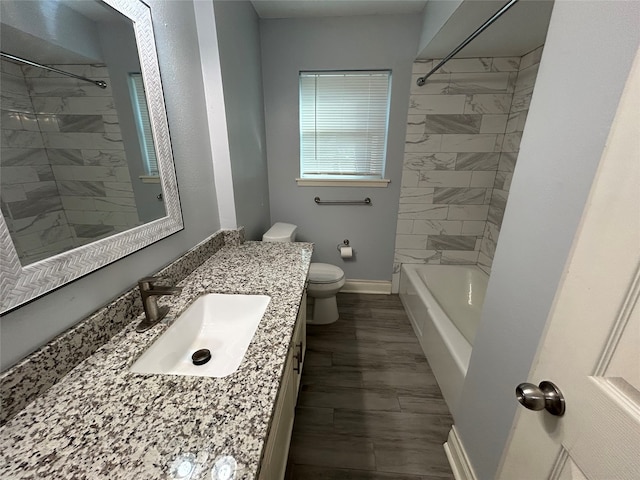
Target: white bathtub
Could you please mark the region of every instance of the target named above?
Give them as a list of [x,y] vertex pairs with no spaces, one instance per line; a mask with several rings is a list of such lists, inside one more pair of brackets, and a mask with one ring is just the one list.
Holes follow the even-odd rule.
[[400,287],[400,297],[424,352],[436,378],[449,409],[453,412],[457,406],[469,362],[473,342],[479,322],[487,286],[488,276],[474,265],[443,265],[403,264],[401,272]]

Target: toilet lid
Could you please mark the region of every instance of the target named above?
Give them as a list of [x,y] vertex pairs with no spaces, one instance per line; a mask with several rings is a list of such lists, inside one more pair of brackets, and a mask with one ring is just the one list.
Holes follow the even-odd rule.
[[323,263],[311,263],[310,265],[308,278],[311,283],[332,283],[340,280],[344,277],[344,273],[342,269],[334,265]]

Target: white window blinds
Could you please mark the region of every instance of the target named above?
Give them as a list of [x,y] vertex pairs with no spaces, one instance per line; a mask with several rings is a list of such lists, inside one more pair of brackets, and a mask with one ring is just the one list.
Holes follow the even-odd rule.
[[302,179],[382,179],[384,174],[388,120],[390,71],[354,72],[300,72],[300,140],[301,144],[300,173]]
[[152,176],[158,176],[159,174],[151,124],[145,93],[143,79],[141,73],[131,73],[130,76],[134,113],[136,120],[142,155],[147,175]]

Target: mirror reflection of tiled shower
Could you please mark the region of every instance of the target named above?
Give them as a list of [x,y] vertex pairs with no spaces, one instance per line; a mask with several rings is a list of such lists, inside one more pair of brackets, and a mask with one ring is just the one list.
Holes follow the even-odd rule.
[[[140,224],[136,208],[117,115],[110,89],[105,89],[35,67],[21,65],[2,59],[2,158],[1,193],[3,214],[22,263],[28,264]],[[108,68],[94,65],[67,65],[56,66],[72,73],[110,82]]]

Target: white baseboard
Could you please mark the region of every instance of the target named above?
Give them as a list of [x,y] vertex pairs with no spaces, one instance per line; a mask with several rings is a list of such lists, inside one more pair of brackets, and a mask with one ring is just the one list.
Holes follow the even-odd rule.
[[345,293],[375,294],[391,294],[391,282],[389,281],[365,280],[347,279],[340,292]]
[[454,424],[451,429],[448,436],[448,441],[443,445],[452,470],[456,480],[477,480],[475,474],[460,440]]

